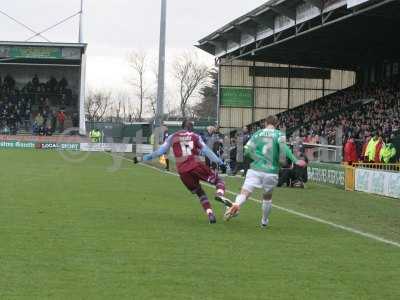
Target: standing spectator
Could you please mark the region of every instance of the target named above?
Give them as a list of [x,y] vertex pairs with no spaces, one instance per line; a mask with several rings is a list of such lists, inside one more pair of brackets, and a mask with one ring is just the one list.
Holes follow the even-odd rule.
[[32,80],[32,85],[34,89],[35,92],[39,91],[39,88],[40,82],[37,74],[35,74]]
[[358,158],[357,154],[356,145],[354,139],[355,138],[350,137],[347,141],[344,148],[344,160],[350,165],[351,165],[355,162],[357,162]]
[[246,175],[247,171],[249,168],[250,162],[248,158],[244,156],[244,147],[247,143],[249,141],[250,137],[249,131],[247,127],[243,127],[242,131],[237,134],[237,145],[236,166],[233,172],[236,175],[239,171],[243,169],[244,171],[244,176]]
[[237,150],[238,146],[236,140],[233,138],[230,139],[229,158],[230,174],[228,175],[234,175],[234,173],[237,169]]
[[96,128],[91,131],[90,130],[89,136],[93,144],[94,143],[100,143],[102,139],[102,134],[99,129]]
[[379,137],[377,133],[376,132],[368,143],[366,150],[365,156],[367,160],[367,162],[371,162],[371,163],[375,161],[376,153],[377,146],[379,142]]
[[24,116],[24,123],[25,131],[29,131],[29,130],[31,123],[31,112],[29,108],[28,107],[25,109]]
[[[164,156],[165,162],[165,167],[166,171],[170,171],[170,162],[169,157],[167,152]],[[167,126],[163,126],[163,143],[168,139],[169,135],[168,128]]]
[[68,85],[68,82],[64,76],[60,81],[58,85],[59,89],[59,92],[64,92],[66,89]]
[[[214,137],[213,139],[214,143],[212,148],[211,148],[216,155],[223,160],[224,154],[224,135],[220,133],[218,125],[215,129]],[[226,168],[225,166],[221,166],[222,173],[226,174]],[[212,166],[213,169],[217,169],[218,168],[217,164],[213,163]],[[226,144],[228,145],[227,150],[229,150],[229,145],[230,141],[228,138]],[[227,153],[228,155],[229,158],[229,153]]]
[[361,156],[361,160],[364,162],[368,162],[368,156],[367,151],[370,140],[371,142],[371,137],[369,136],[368,135],[365,139],[365,141],[362,147]]
[[391,143],[386,143],[383,147],[380,154],[381,162],[387,164],[396,162],[396,150],[393,144]]
[[56,90],[56,86],[57,88],[58,83],[55,77],[53,76],[52,75],[47,83],[46,83],[48,91],[53,92],[57,91]]
[[15,83],[16,83],[14,79],[11,75],[8,74],[4,79],[4,84],[9,90],[13,90],[15,87]]
[[[203,134],[203,139],[206,145],[211,149],[213,149],[213,147],[215,140],[215,128],[212,126],[208,126],[206,131],[204,135]],[[205,162],[208,167],[211,167],[211,162],[206,156]]]
[[374,162],[376,163],[380,163],[381,161],[381,151],[384,145],[382,137],[379,136],[378,138],[378,142],[375,149],[375,153]]
[[64,130],[65,114],[62,110],[60,110],[57,115],[57,119],[59,128],[59,132],[62,133]]
[[54,133],[56,129],[57,123],[57,114],[55,110],[52,110],[50,114],[51,118],[50,116],[51,120],[51,125],[53,132]]

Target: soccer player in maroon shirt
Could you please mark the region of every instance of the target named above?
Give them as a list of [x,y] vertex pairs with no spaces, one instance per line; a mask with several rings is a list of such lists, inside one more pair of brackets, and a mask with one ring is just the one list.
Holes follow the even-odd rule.
[[219,165],[223,165],[223,161],[212,152],[205,144],[199,135],[193,132],[193,122],[186,120],[181,124],[183,129],[169,136],[158,150],[144,157],[144,161],[149,161],[166,153],[171,147],[176,160],[177,171],[183,183],[189,191],[197,195],[204,210],[208,217],[210,224],[216,223],[216,218],[209,200],[199,181],[204,181],[216,186],[217,191],[214,199],[230,207],[232,203],[230,200],[224,197],[225,191],[225,184],[218,174],[205,165],[200,158],[200,155],[203,154],[211,160]]

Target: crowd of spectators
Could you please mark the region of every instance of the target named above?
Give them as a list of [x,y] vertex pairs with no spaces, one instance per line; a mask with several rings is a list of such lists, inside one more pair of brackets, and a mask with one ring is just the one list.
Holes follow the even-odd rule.
[[[329,145],[345,145],[350,140],[354,142],[358,160],[365,161],[368,156],[365,152],[366,146],[372,137],[376,136],[385,144],[393,146],[391,142],[393,138],[400,135],[400,82],[398,79],[371,84],[365,88],[355,86],[283,113],[279,115],[281,126],[285,128],[287,132],[299,136],[306,143],[316,144],[320,143],[322,139]],[[371,161],[377,162],[377,158]]]
[[71,104],[72,93],[68,86],[68,81],[64,78],[58,81],[53,76],[47,82],[41,82],[37,74],[24,86],[21,89],[14,78],[10,75],[6,75],[3,80],[0,76],[0,133],[5,134],[16,134],[21,131],[29,132],[30,130],[33,134],[42,135],[51,135],[56,129],[63,130],[65,119],[65,113],[63,109]]
[[322,137],[326,138],[330,145],[338,144],[337,138],[339,129],[343,131],[338,134],[345,139],[352,137],[357,140],[364,140],[376,132],[383,138],[391,138],[395,135],[399,134],[400,124],[400,82],[393,80],[369,85],[366,89],[356,86],[288,111],[279,115],[280,121],[287,129],[297,129],[300,136],[307,139]]

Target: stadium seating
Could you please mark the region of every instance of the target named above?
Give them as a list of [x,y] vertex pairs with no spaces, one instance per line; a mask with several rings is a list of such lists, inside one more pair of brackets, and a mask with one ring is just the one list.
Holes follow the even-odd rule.
[[[400,150],[400,81],[397,76],[389,80],[372,83],[365,87],[356,85],[349,88],[287,111],[278,115],[281,129],[285,129],[291,142],[300,141],[311,144],[324,144],[342,146],[346,144],[348,138],[352,137],[356,141],[358,155],[361,160],[363,156],[362,151],[371,136],[377,134],[385,143],[389,142],[395,145],[398,154],[396,160],[398,162]],[[262,127],[263,120],[249,126],[251,133]]]
[[[59,81],[53,77],[43,83],[36,75],[29,82],[24,85],[19,84],[11,75],[6,75],[3,80],[0,76],[0,133],[5,134],[9,134],[26,133],[30,132],[36,135],[51,135],[58,129],[62,129],[66,126],[70,127],[77,122],[76,102],[65,78],[61,78]],[[62,118],[58,118],[58,112],[64,111],[64,124],[61,124]]]
[[365,88],[355,86],[286,112],[279,115],[281,124],[285,124],[288,132],[292,133],[296,130],[298,130],[297,134],[307,140],[315,136],[325,137],[330,145],[338,144],[336,138],[338,129],[342,129],[341,136],[345,138],[351,136],[358,140],[363,141],[375,131],[383,138],[392,138],[399,134],[400,124],[400,83],[396,80],[392,80],[379,83],[372,84]]

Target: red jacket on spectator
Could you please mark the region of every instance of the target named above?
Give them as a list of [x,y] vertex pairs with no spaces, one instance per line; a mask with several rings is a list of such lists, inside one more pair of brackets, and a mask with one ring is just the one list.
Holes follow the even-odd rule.
[[381,161],[380,154],[384,144],[382,138],[379,138],[379,141],[376,147],[375,157],[374,159],[374,163],[380,163]]
[[57,118],[60,123],[64,123],[65,119],[65,115],[64,112],[60,111],[61,112],[58,112]]
[[361,156],[361,160],[365,162],[368,162],[368,160],[366,152],[368,144],[370,140],[370,137],[369,137],[367,138],[366,139],[364,144],[363,144]]
[[344,152],[344,161],[350,164],[354,162],[357,162],[358,158],[357,154],[356,145],[354,142],[354,139],[350,138],[345,145]]

